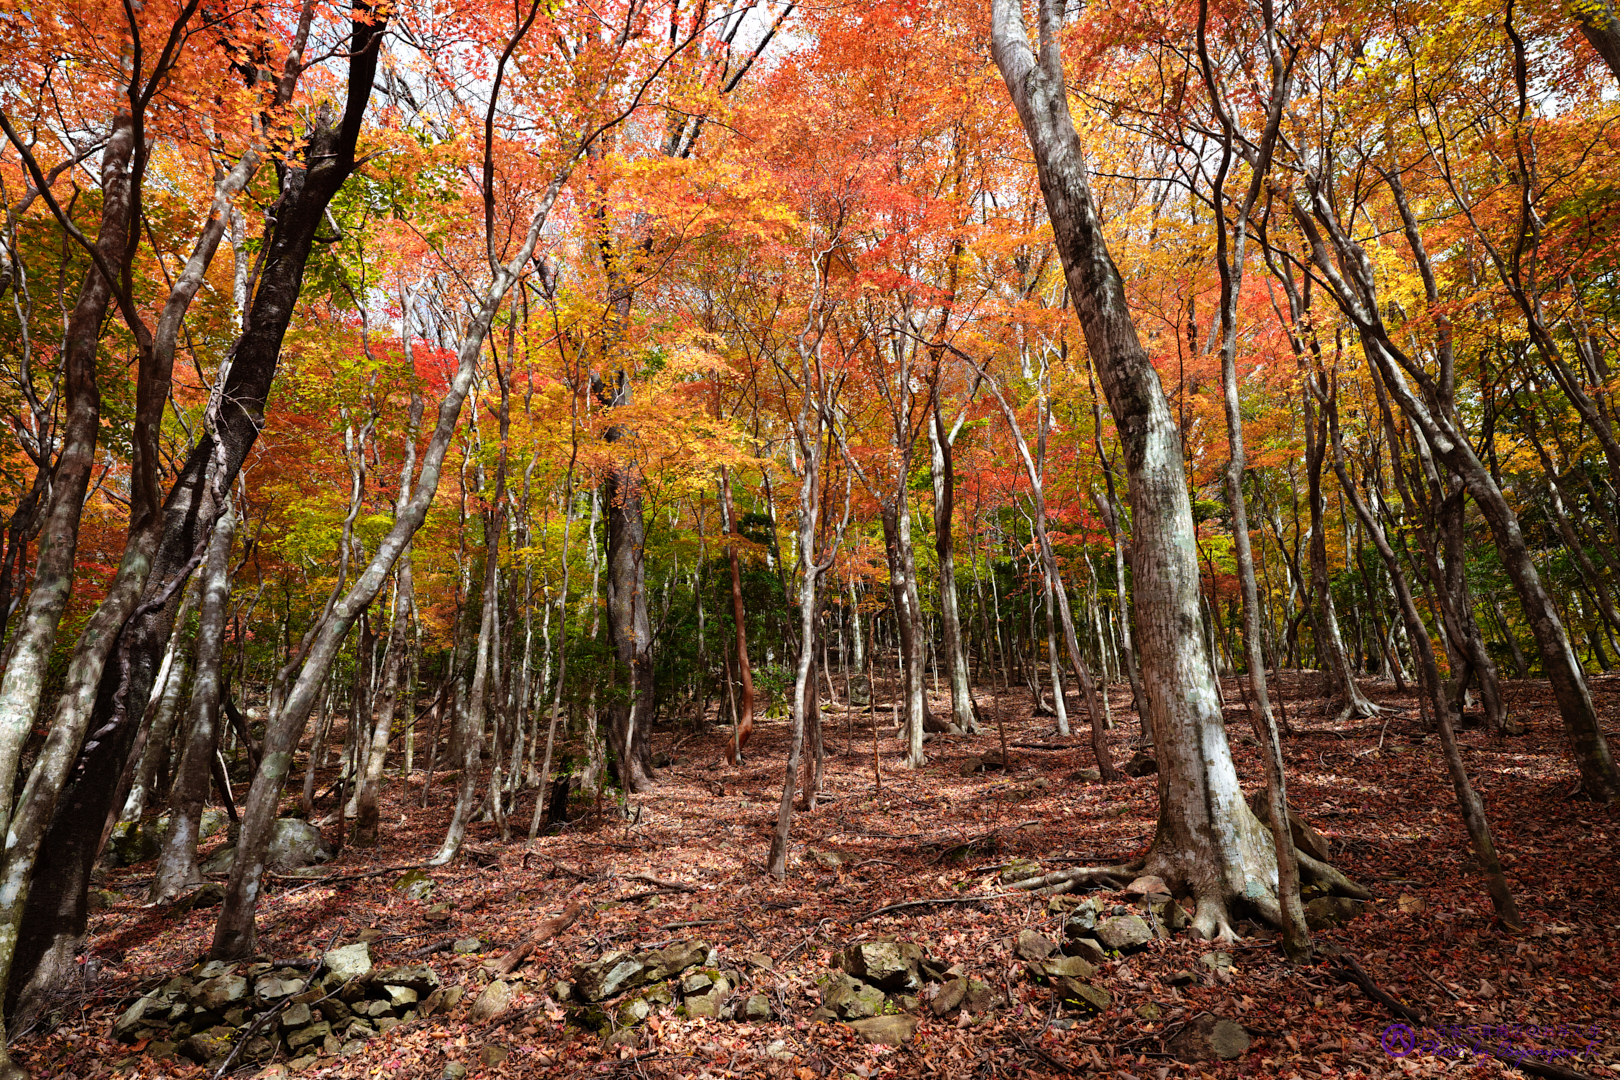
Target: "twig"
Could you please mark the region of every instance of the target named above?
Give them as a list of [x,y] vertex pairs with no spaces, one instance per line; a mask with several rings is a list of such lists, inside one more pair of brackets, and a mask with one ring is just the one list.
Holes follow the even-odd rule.
[[493,972],[498,975],[508,974],[523,962],[539,944],[570,926],[580,917],[582,910],[579,904],[571,903],[562,913],[540,924],[534,931],[515,946],[493,966]]
[[728,921],[721,919],[705,919],[679,922],[662,925],[657,928],[660,932],[715,924]]
[[866,913],[850,920],[850,926],[870,918],[889,913],[919,907],[940,906],[965,903],[975,903],[1004,898],[1009,894],[1002,893],[908,901],[886,906]]
[[1421,1026],[1427,1023],[1422,1014],[1402,1004],[1378,986],[1349,953],[1341,953],[1336,957],[1344,967],[1328,967],[1328,973],[1341,981],[1354,983],[1369,997],[1381,1004],[1392,1013],[1400,1018]]

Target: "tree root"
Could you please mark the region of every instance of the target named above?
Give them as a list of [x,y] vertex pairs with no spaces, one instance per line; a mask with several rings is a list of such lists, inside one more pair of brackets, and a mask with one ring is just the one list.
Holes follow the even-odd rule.
[[1009,884],[1008,891],[1033,891],[1049,889],[1064,891],[1081,884],[1099,884],[1114,888],[1123,888],[1144,866],[1143,860],[1103,867],[1088,867],[1059,871]]
[[1374,895],[1368,890],[1348,877],[1341,871],[1329,864],[1318,860],[1296,848],[1296,859],[1302,875],[1336,895],[1340,895],[1363,901],[1374,900]]

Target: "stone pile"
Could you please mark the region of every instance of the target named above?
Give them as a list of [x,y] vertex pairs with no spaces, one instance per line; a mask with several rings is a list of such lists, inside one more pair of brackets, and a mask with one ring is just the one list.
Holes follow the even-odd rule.
[[[608,1045],[636,1045],[635,1029],[659,1007],[673,1006],[680,1016],[757,1021],[771,1020],[773,1012],[769,999],[762,993],[747,995],[736,993],[746,978],[735,970],[720,968],[717,952],[706,942],[686,939],[655,950],[607,952],[595,960],[575,965],[568,979],[555,984],[553,997],[569,1005],[570,1019],[579,1026],[601,1033]],[[770,968],[770,958],[758,953],[748,957],[751,967]]]
[[823,1004],[810,1015],[812,1020],[846,1022],[864,1041],[895,1045],[908,1039],[915,1033],[919,1015],[925,1007],[937,1018],[960,1012],[986,1014],[999,1000],[989,984],[968,977],[962,968],[928,956],[922,947],[911,942],[877,941],[849,945],[834,957],[835,972],[829,972],[816,980]]
[[313,1064],[318,1057],[354,1053],[368,1040],[399,1025],[453,1006],[461,997],[462,987],[442,987],[437,973],[423,965],[375,967],[367,944],[363,942],[327,951],[313,972],[267,963],[239,964],[208,962],[169,980],[131,1004],[113,1025],[113,1037],[128,1043],[147,1042],[146,1053],[157,1058],[181,1057],[216,1068],[236,1050],[236,1063],[253,1064],[288,1058],[295,1070]]

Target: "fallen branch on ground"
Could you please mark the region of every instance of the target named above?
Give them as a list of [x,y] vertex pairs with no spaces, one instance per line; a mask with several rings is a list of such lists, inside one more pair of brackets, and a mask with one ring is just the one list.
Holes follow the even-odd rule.
[[540,924],[536,929],[496,962],[491,970],[497,975],[508,974],[523,962],[537,946],[573,924],[582,914],[581,905],[572,902],[562,913]]

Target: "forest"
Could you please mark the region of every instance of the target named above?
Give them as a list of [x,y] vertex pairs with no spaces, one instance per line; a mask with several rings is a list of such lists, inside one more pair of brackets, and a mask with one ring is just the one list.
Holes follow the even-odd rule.
[[1619,1077],[1620,767],[1620,223],[1620,11],[1613,0],[976,0],[0,0],[0,895],[1,1077],[1121,1077]]

